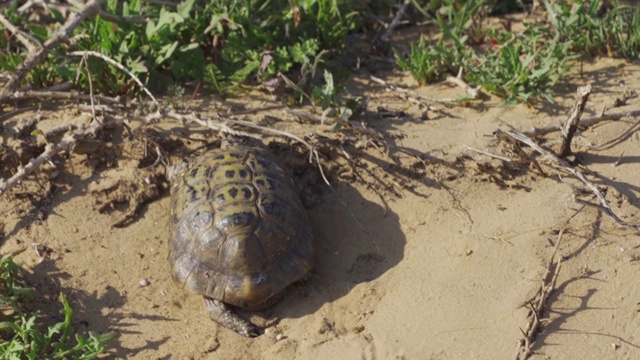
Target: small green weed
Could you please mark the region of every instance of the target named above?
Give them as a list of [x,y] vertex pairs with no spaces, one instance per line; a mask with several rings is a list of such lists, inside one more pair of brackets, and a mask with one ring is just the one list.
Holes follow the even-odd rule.
[[335,85],[334,82],[333,75],[329,71],[325,70],[324,75],[325,84],[322,86],[315,86],[311,94],[311,98],[315,103],[320,105],[323,110],[331,107],[336,109],[338,106],[338,94],[344,90],[344,85]]
[[553,95],[552,88],[570,68],[571,62],[578,57],[570,54],[569,50],[572,45],[570,41],[560,42],[546,41],[545,27],[537,23],[527,24],[528,29],[521,35],[516,35],[510,32],[496,31],[488,31],[492,44],[485,54],[479,55],[482,66],[465,67],[470,82],[481,86],[487,91],[505,98],[503,105],[521,102],[527,103],[536,98],[542,98],[553,103]]
[[640,7],[630,7],[614,2],[614,7],[604,12],[602,10],[602,1],[598,0],[591,1],[579,0],[571,3],[565,2],[556,2],[552,4],[546,0],[544,4],[552,24],[555,29],[560,40],[571,40],[573,44],[571,50],[575,53],[593,56],[604,56],[631,59],[637,59],[640,54]]
[[447,61],[447,58],[451,58],[452,51],[443,51],[444,49],[440,43],[429,46],[425,40],[421,38],[419,44],[411,46],[410,53],[407,57],[403,57],[395,48],[394,51],[396,55],[398,66],[402,69],[409,72],[420,85],[427,84],[441,79],[445,73],[451,72],[449,66],[452,62]]
[[333,74],[325,69],[324,74],[325,83],[321,86],[314,86],[310,97],[314,103],[320,105],[323,110],[334,109],[337,113],[337,117],[340,121],[334,122],[329,129],[332,131],[340,131],[343,124],[340,122],[346,122],[352,119],[356,115],[364,111],[363,106],[362,98],[358,96],[350,96],[345,99],[339,99],[339,95],[346,90],[344,84],[335,84]]
[[462,69],[466,80],[473,85],[479,85],[486,91],[504,98],[503,104],[532,101],[539,97],[551,102],[553,94],[552,88],[569,70],[574,60],[585,54],[636,59],[640,53],[640,9],[617,6],[603,13],[600,0],[590,1],[582,0],[570,2],[562,1],[544,3],[552,26],[540,20],[525,22],[525,30],[517,34],[506,28],[486,28],[486,1],[460,3],[454,0],[443,0],[436,16],[437,24],[441,35],[437,41],[427,41],[422,37],[417,45],[412,45],[409,56],[404,56],[396,50],[397,65],[408,72],[421,84],[438,81],[448,74],[455,74]]
[[470,61],[473,57],[472,49],[467,45],[470,35],[474,42],[479,41],[478,37],[482,26],[477,15],[484,5],[485,1],[465,2],[459,10],[456,0],[445,0],[440,10],[436,16],[436,22],[441,31],[441,37],[435,42],[428,42],[422,37],[417,45],[412,45],[408,57],[404,57],[394,48],[398,66],[405,71],[409,71],[419,84],[427,84],[441,79],[447,74],[455,73],[460,67],[464,67],[466,61]]
[[[17,276],[19,268],[10,257],[0,259],[0,306],[3,310],[0,314],[0,343],[0,359],[80,359],[84,360],[95,359],[106,350],[104,345],[118,337],[115,333],[97,334],[91,332],[88,339],[74,332],[71,322],[72,309],[62,293],[61,298],[65,320],[49,327],[45,332],[41,332],[37,326],[39,311],[29,315],[19,306],[22,301],[34,298],[34,290],[23,286]],[[71,335],[75,335],[75,345],[71,345]]]

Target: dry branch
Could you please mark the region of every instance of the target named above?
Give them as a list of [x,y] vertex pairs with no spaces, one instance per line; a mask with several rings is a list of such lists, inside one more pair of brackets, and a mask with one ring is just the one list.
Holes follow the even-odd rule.
[[244,110],[231,112],[233,113],[229,114],[235,116],[244,115],[255,114],[261,112],[269,111],[273,110],[277,110],[281,109],[285,107],[285,105],[270,105],[272,106],[267,106],[259,108]]
[[[640,116],[640,110],[633,110],[626,112],[621,112],[609,114],[602,114],[598,116],[594,117],[585,118],[580,121],[578,127],[585,129],[590,127],[601,122],[608,121],[614,121],[622,119],[627,117],[634,118]],[[562,131],[563,127],[559,124],[541,128],[535,128],[530,131],[524,132],[525,135],[532,137],[545,135],[557,131]]]
[[380,37],[380,41],[384,43],[391,37],[393,32],[395,28],[399,26],[403,17],[405,16],[409,6],[412,4],[412,0],[406,0],[401,6],[399,10],[393,20],[384,32]]
[[528,303],[530,309],[529,314],[530,319],[527,328],[523,333],[523,338],[518,341],[518,345],[515,360],[525,360],[529,357],[534,342],[541,324],[541,318],[543,314],[547,300],[555,288],[556,281],[558,276],[562,260],[558,253],[559,246],[564,233],[564,228],[559,233],[552,255],[548,263],[546,272],[543,278],[542,283],[538,291],[533,300]]
[[[70,100],[76,100],[89,101],[91,100],[91,96],[72,91],[68,92],[64,91],[33,91],[15,91],[12,96],[14,100],[43,99]],[[100,95],[93,95],[94,99],[106,104],[121,104],[122,100],[119,96],[114,98]]]
[[129,17],[119,16],[108,12],[100,8],[98,15],[104,19],[111,22],[124,23],[128,23],[145,24],[149,22],[150,20],[144,18],[138,17]]
[[529,146],[546,158],[551,160],[556,164],[573,175],[585,184],[594,194],[599,200],[602,208],[614,221],[621,225],[632,229],[636,231],[640,231],[640,225],[630,224],[619,218],[613,211],[604,196],[596,186],[591,182],[578,170],[573,167],[566,161],[556,156],[549,151],[544,149],[532,140],[522,133],[512,128],[511,132],[499,129],[495,131],[497,136],[505,135],[523,143]]
[[0,91],[0,104],[4,103],[13,98],[13,94],[24,77],[37,65],[44,61],[49,52],[62,42],[69,39],[72,34],[74,29],[89,15],[97,12],[104,0],[91,0],[77,13],[72,14],[64,25],[60,27],[52,37],[46,41],[42,47],[37,52],[31,53],[27,59],[18,67],[11,78]]
[[40,45],[40,43],[34,38],[28,34],[23,32],[10,22],[4,15],[0,14],[0,23],[9,31],[15,35],[19,42],[23,44],[26,48],[29,54],[35,53]]
[[[23,14],[27,14],[30,12],[34,11],[35,4],[39,6],[43,9],[49,11],[53,10],[59,12],[62,17],[66,17],[70,10],[70,5],[65,3],[61,4],[54,3],[53,1],[39,0],[28,0],[23,4],[17,8],[17,12]],[[82,7],[82,3],[78,8]]]
[[151,93],[144,85],[139,78],[125,67],[116,61],[98,52],[92,51],[78,51],[69,53],[69,55],[74,56],[78,56],[83,57],[90,56],[97,57],[109,63],[123,71],[127,73],[143,90],[151,99],[154,103],[157,109],[161,108],[160,107],[159,103]]
[[47,144],[44,151],[40,155],[33,159],[23,167],[19,168],[17,172],[12,177],[7,180],[0,179],[0,195],[5,193],[10,188],[18,183],[44,163],[51,160],[52,157],[65,150],[69,149],[80,140],[84,139],[90,135],[94,135],[105,125],[102,123],[95,120],[86,127],[80,129],[72,133],[67,133],[60,142],[53,144]]
[[599,144],[588,146],[589,149],[598,151],[607,149],[620,142],[624,139],[629,136],[640,127],[640,120],[638,120],[630,126],[630,127],[614,138]]
[[366,128],[363,124],[359,124],[353,121],[348,121],[335,117],[326,116],[327,114],[323,113],[323,116],[320,116],[305,112],[287,109],[284,113],[298,117],[298,118],[308,120],[317,123],[338,123],[349,127],[355,130],[356,132],[367,135],[375,139],[381,139],[381,135],[373,130]]
[[231,128],[226,124],[233,124],[251,128],[281,136],[284,136],[292,139],[308,147],[311,152],[315,151],[314,146],[310,143],[300,137],[290,133],[257,125],[253,122],[229,119],[218,116],[214,119],[203,119],[193,113],[185,114],[181,114],[174,111],[170,111],[164,114],[158,112],[148,115],[146,119],[149,122],[162,117],[169,117],[183,122],[186,121],[190,121],[195,122],[205,127],[228,134],[234,135],[251,136],[250,134],[244,133]]
[[509,158],[494,154],[478,149],[471,147],[467,145],[466,148],[471,151],[491,157],[505,162],[511,162],[513,161]]
[[570,112],[561,133],[562,138],[562,142],[558,153],[561,158],[565,158],[571,154],[571,141],[578,127],[578,123],[586,105],[586,103],[591,93],[591,84],[583,87],[579,87],[577,91],[579,97]]
[[[389,91],[393,91],[401,94],[424,100],[439,103],[450,104],[454,104],[459,103],[463,98],[436,98],[425,95],[420,94],[413,91],[394,86],[381,79],[374,76],[370,76],[371,80],[386,87]],[[454,82],[458,85],[459,85],[459,82]]]
[[480,85],[474,88],[467,84],[462,78],[463,73],[463,69],[460,68],[457,76],[453,77],[454,76],[448,76],[445,81],[460,87],[465,90],[470,99],[476,99],[479,97]]

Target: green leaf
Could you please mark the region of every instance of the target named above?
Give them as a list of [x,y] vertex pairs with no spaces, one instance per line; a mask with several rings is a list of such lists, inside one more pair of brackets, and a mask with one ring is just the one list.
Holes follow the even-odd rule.
[[154,22],[151,20],[150,19],[147,23],[146,27],[145,32],[147,39],[152,39],[155,34],[156,30],[156,26]]
[[193,8],[195,1],[196,0],[185,0],[185,1],[177,5],[177,10],[178,14],[184,18],[188,18],[192,8]]
[[149,69],[145,66],[143,61],[139,58],[138,59],[131,61],[128,63],[128,67],[131,72],[135,74],[147,73]]
[[181,52],[187,52],[196,49],[197,49],[201,46],[197,43],[189,43],[191,44],[181,46],[179,50]]
[[170,12],[164,8],[161,8],[160,15],[158,21],[157,28],[161,29],[166,26],[171,30],[175,27],[175,25],[179,24],[184,22],[184,17],[176,13]]
[[244,67],[234,72],[230,77],[231,80],[237,82],[242,82],[246,80],[251,74],[257,71],[260,66],[261,62],[262,61],[256,60],[252,61],[248,61]]
[[46,135],[44,133],[41,129],[37,129],[37,128],[33,130],[30,134],[30,135],[35,136],[42,135],[42,136]]
[[159,56],[155,59],[157,64],[161,64],[166,60],[171,57],[178,46],[179,45],[177,41],[174,42],[163,46],[162,46],[159,52]]

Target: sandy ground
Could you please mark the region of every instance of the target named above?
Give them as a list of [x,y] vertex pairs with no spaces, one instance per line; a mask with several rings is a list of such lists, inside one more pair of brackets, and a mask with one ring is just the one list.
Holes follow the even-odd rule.
[[[155,359],[512,359],[529,320],[527,304],[539,289],[561,229],[566,229],[559,250],[563,258],[558,280],[543,315],[544,326],[535,343],[533,359],[640,359],[640,288],[637,277],[640,255],[638,233],[618,225],[605,213],[576,201],[575,197],[598,203],[580,182],[565,173],[545,166],[546,178],[528,166],[504,163],[469,150],[467,146],[504,155],[491,134],[505,121],[522,131],[558,124],[566,118],[577,87],[591,82],[593,89],[584,117],[596,116],[616,98],[639,87],[638,66],[605,59],[586,65],[583,77],[577,75],[559,92],[556,105],[498,107],[499,99],[489,98],[470,106],[441,107],[442,113],[429,112],[430,120],[421,120],[422,109],[365,78],[354,77],[349,89],[370,99],[367,121],[371,127],[392,134],[396,145],[428,154],[427,169],[399,187],[398,196],[334,176],[336,193],[324,190],[321,203],[309,210],[317,244],[317,267],[306,285],[294,287],[275,307],[251,316],[258,324],[271,324],[265,336],[249,340],[216,325],[207,317],[201,298],[184,293],[170,282],[167,261],[169,199],[167,194],[143,207],[139,218],[123,228],[110,227],[128,206],[118,204],[114,212],[100,213],[100,190],[112,184],[145,188],[143,179],[134,177],[141,153],[132,150],[106,164],[84,154],[56,159],[59,169],[45,168],[0,198],[4,234],[0,248],[2,254],[12,253],[29,271],[28,280],[42,296],[32,306],[59,309],[58,293],[66,293],[75,311],[73,325],[82,332],[116,331],[122,336],[110,346],[110,358]],[[640,141],[637,130],[602,151],[575,146],[585,174],[604,191],[614,211],[625,221],[640,224]],[[599,144],[618,136],[636,120],[601,123],[580,134],[574,144]],[[462,95],[460,89],[442,85],[419,88],[406,74],[376,74],[392,84],[407,86],[425,95],[445,97]],[[82,121],[71,106],[44,113],[44,122]],[[405,116],[382,118],[375,115],[377,107],[405,111]],[[120,146],[128,140],[112,130],[100,140]],[[269,103],[232,97],[228,102],[258,108]],[[640,102],[636,97],[623,107],[608,109],[608,113],[637,109]],[[35,114],[27,112],[2,123],[6,129]],[[560,136],[557,132],[544,137],[546,145],[554,147]],[[214,99],[200,107],[217,106]],[[390,175],[380,181],[392,182]]]

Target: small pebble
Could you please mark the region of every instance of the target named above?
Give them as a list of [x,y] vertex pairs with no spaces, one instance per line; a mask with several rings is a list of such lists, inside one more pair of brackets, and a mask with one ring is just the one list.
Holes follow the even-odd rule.
[[276,336],[276,341],[279,341],[283,339],[285,337],[280,333],[279,332]]
[[150,284],[148,280],[146,279],[141,279],[140,282],[139,282],[142,287],[145,287],[149,285]]

